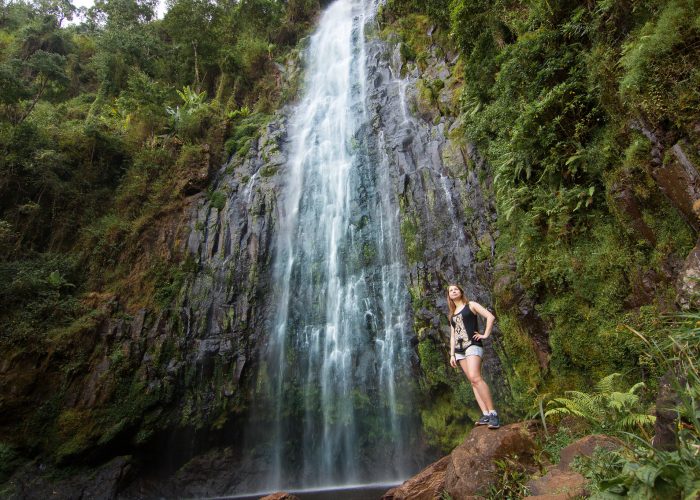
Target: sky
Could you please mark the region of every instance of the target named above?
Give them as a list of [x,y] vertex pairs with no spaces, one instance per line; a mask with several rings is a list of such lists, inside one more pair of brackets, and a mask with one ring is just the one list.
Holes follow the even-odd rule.
[[[72,4],[78,7],[84,7],[88,8],[94,6],[94,0],[72,0]],[[159,3],[156,14],[159,19],[162,19],[165,13],[166,9],[166,0],[159,0]]]

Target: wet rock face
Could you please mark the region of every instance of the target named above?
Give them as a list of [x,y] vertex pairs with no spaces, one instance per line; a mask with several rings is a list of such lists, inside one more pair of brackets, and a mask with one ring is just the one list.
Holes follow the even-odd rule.
[[652,144],[651,157],[651,174],[660,189],[691,227],[696,231],[700,230],[700,220],[697,213],[697,203],[700,198],[700,174],[697,167],[688,157],[684,148],[687,147],[672,133],[666,133],[661,128],[655,129],[648,124],[640,121],[636,121],[630,124],[632,128],[640,131]]
[[[175,429],[206,429],[234,425],[251,396],[256,363],[265,352],[272,316],[266,299],[272,286],[270,270],[289,150],[287,124],[292,108],[283,108],[271,120],[244,156],[236,155],[215,174],[207,195],[201,191],[210,182],[212,154],[207,150],[195,174],[180,187],[188,197],[183,214],[171,214],[153,233],[140,251],[156,253],[166,261],[184,260],[192,268],[176,299],[161,314],[143,309],[128,314],[119,307],[119,297],[109,302],[104,315],[87,333],[81,346],[59,346],[45,357],[27,359],[25,363],[43,371],[58,357],[84,353],[89,362],[67,382],[60,404],[89,423],[92,410],[108,407],[122,391],[133,405],[104,440],[105,429],[94,428],[74,451],[86,458],[85,450],[102,446],[96,460],[104,460],[148,442],[156,432],[168,433],[168,445],[179,451],[178,460],[185,460],[209,447],[206,442],[194,449],[192,434],[171,431]],[[390,196],[399,215],[416,330],[444,344],[446,364],[449,329],[446,319],[446,285],[459,282],[471,298],[492,309],[491,288],[495,214],[488,168],[473,146],[461,140],[460,121],[450,114],[459,90],[452,72],[453,59],[432,48],[423,74],[416,68],[403,73],[396,44],[375,40],[368,45],[368,123],[363,132],[369,139],[370,160],[389,180]],[[501,402],[506,385],[492,339],[486,341],[485,374]],[[0,375],[11,381],[18,395],[30,392],[39,376],[23,376],[11,366],[0,368]],[[434,101],[425,101],[425,83],[438,80],[448,82],[435,93]],[[194,496],[202,491],[223,492],[231,485],[224,482],[191,490]],[[46,393],[58,392],[59,378],[55,385],[46,384]],[[221,459],[225,465],[239,459],[234,453]],[[195,473],[208,467],[204,462],[190,465]],[[37,404],[49,396],[34,390]],[[17,415],[29,404],[24,399],[18,402]]]
[[498,298],[499,310],[507,311],[513,314],[518,319],[518,323],[527,333],[532,340],[535,353],[541,369],[545,371],[549,363],[551,352],[546,324],[539,315],[536,310],[535,300],[527,294],[525,289],[519,281],[516,270],[515,257],[511,253],[509,261],[502,261],[496,266],[493,293]]
[[81,473],[76,471],[67,479],[51,480],[46,477],[46,468],[40,464],[31,464],[25,466],[15,473],[12,479],[4,485],[7,489],[2,493],[11,499],[80,498],[88,498],[98,500],[112,500],[118,498],[118,493],[125,483],[131,471],[131,457],[126,456],[115,458],[96,469]]
[[190,213],[190,230],[185,250],[195,261],[198,269],[195,277],[186,284],[177,307],[182,327],[181,337],[188,347],[188,356],[184,361],[207,379],[220,375],[220,379],[201,388],[212,392],[211,397],[227,399],[239,393],[238,384],[253,363],[259,349],[264,349],[267,327],[263,322],[266,317],[266,296],[269,290],[269,271],[277,219],[277,198],[282,189],[280,183],[286,167],[287,119],[284,109],[269,123],[243,159],[235,155],[220,171],[209,191],[215,193],[208,198],[203,197]]
[[[461,91],[458,75],[452,75],[452,62],[437,45],[430,48],[425,71],[421,72],[415,65],[403,67],[398,42],[375,40],[368,45],[368,78],[371,83],[368,89],[369,120],[377,139],[369,149],[376,152],[373,161],[387,170],[393,187],[391,195],[398,210],[407,264],[407,276],[414,308],[414,324],[417,331],[443,343],[447,352],[449,344],[449,327],[447,320],[446,288],[455,282],[464,288],[469,298],[493,310],[491,258],[494,254],[495,231],[494,226],[496,215],[488,166],[472,145],[464,141],[459,118],[450,114]],[[491,339],[485,342],[484,374],[489,381],[503,380],[503,373]],[[506,397],[502,389],[497,399]],[[438,88],[433,85],[436,81],[442,82]],[[497,330],[492,338],[498,337]]]

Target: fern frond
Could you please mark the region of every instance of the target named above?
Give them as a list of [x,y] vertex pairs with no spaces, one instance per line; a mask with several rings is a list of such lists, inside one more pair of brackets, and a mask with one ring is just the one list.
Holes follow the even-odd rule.
[[645,383],[643,382],[639,382],[635,384],[626,392],[634,394],[637,390],[645,387]]
[[557,407],[559,408],[554,408],[545,412],[545,417],[571,415],[583,418],[587,418],[582,413],[574,409],[570,409],[565,407]]
[[635,429],[639,427],[650,426],[654,424],[656,420],[656,416],[647,414],[641,414],[633,413],[621,418],[622,419],[617,420],[615,427],[621,430],[631,430]]
[[550,401],[547,406],[552,408],[545,413],[545,416],[568,414],[577,416],[594,423],[598,421],[603,417],[605,408],[591,395],[578,391],[567,391],[566,395],[570,397],[562,398],[557,398]]
[[622,411],[628,408],[630,408],[637,404],[639,400],[638,396],[629,392],[614,392],[609,394],[607,400],[607,407],[616,411]]
[[602,393],[609,393],[614,391],[614,387],[616,380],[622,375],[619,373],[613,373],[603,378],[596,384],[596,388],[597,392]]

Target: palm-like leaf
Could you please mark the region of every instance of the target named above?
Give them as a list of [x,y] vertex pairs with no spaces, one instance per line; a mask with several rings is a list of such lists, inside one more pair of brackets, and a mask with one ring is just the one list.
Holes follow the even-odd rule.
[[594,427],[601,429],[605,428],[619,431],[637,429],[642,429],[654,423],[655,417],[645,412],[640,407],[640,397],[635,393],[644,387],[644,383],[637,383],[624,392],[613,390],[621,374],[613,373],[600,380],[596,385],[596,392],[590,394],[579,391],[566,391],[565,396],[553,399],[547,403],[547,410],[544,417],[559,417],[567,415],[571,415],[584,420]]

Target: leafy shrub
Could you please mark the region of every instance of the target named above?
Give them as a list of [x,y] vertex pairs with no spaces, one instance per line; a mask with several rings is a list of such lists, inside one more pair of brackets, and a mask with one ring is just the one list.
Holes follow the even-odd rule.
[[226,202],[226,195],[224,192],[216,190],[218,191],[212,191],[208,193],[207,197],[210,203],[211,207],[221,211],[224,207]]
[[602,433],[628,430],[638,431],[648,437],[648,429],[655,421],[655,417],[644,410],[640,398],[636,392],[645,386],[641,381],[624,392],[615,390],[616,380],[621,376],[617,372],[603,378],[597,383],[596,392],[591,394],[579,391],[566,391],[566,397],[555,398],[548,402],[545,417],[558,417],[569,415],[582,419],[596,431]]
[[523,465],[517,459],[517,457],[507,457],[495,460],[498,475],[496,481],[489,485],[487,498],[491,500],[508,499],[519,499],[528,495],[528,490],[526,486],[529,476]]
[[592,498],[604,499],[617,498],[641,498],[645,499],[666,498],[696,498],[700,491],[700,460],[697,453],[700,448],[700,412],[697,407],[700,394],[700,368],[697,363],[700,358],[700,312],[674,318],[667,326],[668,337],[662,341],[654,341],[640,335],[654,356],[675,376],[674,386],[680,401],[676,409],[679,421],[678,448],[673,451],[665,451],[654,448],[648,440],[633,434],[625,434],[630,444],[628,448],[621,451],[595,455],[589,460],[580,461],[577,466],[582,473],[592,481],[595,492]]
[[269,122],[270,116],[263,113],[251,113],[244,107],[243,109],[234,111],[230,115],[234,121],[229,138],[226,140],[225,145],[226,152],[230,155],[236,154],[244,157],[252,145],[253,141],[258,139],[262,131],[262,127]]

